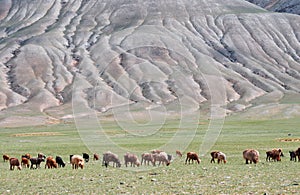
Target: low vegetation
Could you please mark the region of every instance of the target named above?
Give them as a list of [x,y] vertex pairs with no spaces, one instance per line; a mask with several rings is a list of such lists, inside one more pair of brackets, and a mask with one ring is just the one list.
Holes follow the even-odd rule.
[[[123,156],[121,156],[122,168],[115,168],[102,166],[101,157],[99,161],[90,160],[83,169],[73,170],[69,162],[69,155],[87,152],[91,155],[95,152],[101,155],[106,151],[90,151],[82,141],[74,124],[58,124],[54,125],[20,128],[2,128],[0,136],[1,153],[5,153],[12,157],[20,158],[22,154],[29,153],[35,155],[39,152],[53,156],[60,155],[67,163],[66,167],[57,169],[45,169],[43,162],[40,169],[34,170],[24,168],[20,171],[16,170],[10,171],[8,162],[0,161],[0,194],[121,194],[125,193],[132,194],[265,194],[300,194],[299,183],[299,174],[300,162],[290,162],[288,150],[294,150],[300,146],[299,120],[295,118],[291,119],[257,120],[237,120],[233,118],[227,118],[217,142],[211,150],[220,150],[227,155],[227,164],[210,163],[210,155],[200,156],[201,163],[185,164],[186,152],[191,151],[199,152],[200,147],[207,123],[202,122],[193,140],[183,154],[182,158],[177,157],[169,166],[161,166],[145,170],[145,165],[138,167],[125,167],[123,163]],[[137,136],[128,143],[123,136],[115,136],[114,140],[124,148],[136,150],[141,147],[141,151],[151,150],[157,147],[150,148],[154,139],[158,143],[162,143],[172,136],[172,130],[176,131],[173,125],[176,121],[169,121],[165,127],[160,131],[148,139]],[[260,153],[260,161],[257,165],[251,164],[246,165],[241,152],[248,148],[256,148]],[[282,148],[285,156],[280,162],[265,162],[266,151],[273,148]],[[104,128],[109,132],[113,132],[117,124],[106,124]],[[174,148],[172,155],[175,156],[175,150],[181,148]],[[27,136],[15,136],[25,133]]]

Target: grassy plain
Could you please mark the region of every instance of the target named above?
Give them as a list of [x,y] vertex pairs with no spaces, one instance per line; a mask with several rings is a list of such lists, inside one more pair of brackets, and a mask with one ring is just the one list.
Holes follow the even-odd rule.
[[[201,157],[202,163],[185,165],[185,157],[175,159],[168,167],[162,166],[146,170],[142,167],[136,168],[123,168],[119,169],[111,167],[106,168],[102,166],[101,161],[89,161],[83,170],[72,170],[70,163],[64,168],[50,170],[44,168],[44,162],[41,169],[35,170],[26,169],[10,171],[8,162],[0,161],[0,194],[127,194],[251,194],[300,194],[300,179],[299,174],[300,162],[290,162],[288,151],[300,147],[300,142],[289,141],[300,137],[300,123],[299,118],[263,120],[256,120],[238,119],[230,117],[225,120],[222,131],[216,143],[211,150],[220,150],[227,154],[228,164],[211,164],[209,154]],[[105,151],[90,151],[83,142],[76,128],[75,124],[71,123],[18,128],[2,128],[0,136],[1,153],[20,158],[21,154],[30,153],[35,156],[39,151],[53,156],[60,155],[67,163],[69,154],[80,154],[84,152],[101,154]],[[128,138],[114,122],[106,122],[103,126],[107,134],[114,135],[113,140],[122,147],[135,150],[143,151],[158,147],[169,139],[176,132],[177,120],[167,121],[166,125],[153,135],[146,137],[137,136]],[[197,132],[185,152],[192,150],[198,152],[205,130],[208,125],[206,121],[200,121]],[[260,162],[256,165],[251,164],[246,165],[242,157],[242,151],[247,148],[254,148],[260,151]],[[285,155],[280,162],[265,162],[265,151],[274,148],[282,148]],[[288,141],[283,141],[286,137]]]

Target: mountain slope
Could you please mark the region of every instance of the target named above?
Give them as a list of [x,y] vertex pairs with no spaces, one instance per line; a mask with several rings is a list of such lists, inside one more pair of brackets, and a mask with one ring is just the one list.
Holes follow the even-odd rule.
[[220,0],[176,1],[160,1],[156,0],[144,1],[133,0],[120,2],[116,0],[94,1],[83,0],[59,1],[1,0],[0,19],[0,109],[6,110],[22,108],[48,113],[69,108],[70,104],[75,102],[85,107],[103,112],[115,107],[132,104],[138,104],[150,106],[165,106],[176,110],[176,104],[184,104],[186,110],[197,110],[206,104],[224,107],[229,111],[241,111],[265,98],[272,102],[279,102],[286,93],[299,95],[300,89],[300,16],[271,13],[242,0]]
[[297,0],[259,0],[246,0],[248,1],[266,9],[271,11],[280,12],[285,12],[295,14],[300,14],[300,2]]

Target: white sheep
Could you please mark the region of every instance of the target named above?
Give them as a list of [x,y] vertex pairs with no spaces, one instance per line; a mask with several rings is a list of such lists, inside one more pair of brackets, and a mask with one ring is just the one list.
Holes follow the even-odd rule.
[[161,163],[166,165],[167,167],[170,163],[170,160],[168,158],[168,154],[165,152],[161,152],[158,154],[153,154],[154,160],[154,164],[155,166],[157,160],[159,163],[158,165],[162,164]]

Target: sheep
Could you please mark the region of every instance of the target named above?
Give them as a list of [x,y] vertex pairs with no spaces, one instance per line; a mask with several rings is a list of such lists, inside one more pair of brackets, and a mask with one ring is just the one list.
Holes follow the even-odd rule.
[[156,161],[160,162],[159,163],[158,165],[160,165],[162,163],[166,165],[167,166],[171,165],[170,164],[170,160],[168,160],[168,154],[164,152],[160,152],[160,153],[153,154],[154,162],[154,166],[156,165]]
[[146,166],[146,162],[148,166],[150,161],[152,164],[153,165],[154,165],[154,161],[153,154],[149,153],[144,153],[140,156],[142,157],[141,164],[143,164],[143,161]]
[[73,170],[74,169],[78,169],[79,166],[82,170],[84,166],[84,161],[85,161],[83,157],[79,155],[73,155],[71,158],[71,162]]
[[[46,156],[42,153],[38,153],[37,157],[45,160],[46,158]],[[29,154],[29,156],[30,156],[30,155]]]
[[103,154],[103,161],[102,163],[107,167],[111,161],[112,163],[113,161],[113,167],[114,167],[116,163],[116,167],[121,167],[121,163],[119,159],[117,154],[112,153],[112,152],[109,151]]
[[300,160],[300,146],[295,152],[295,153],[298,158],[298,163]]
[[297,158],[296,153],[295,151],[289,151],[290,155],[290,161],[295,161],[296,163],[296,156]]
[[216,160],[218,156],[218,152],[220,151],[212,151],[210,154],[212,158],[210,162],[212,163],[213,161],[215,164],[215,158]]
[[65,167],[65,163],[61,157],[60,156],[56,156],[55,160],[59,167]]
[[14,168],[16,165],[19,171],[20,169],[21,171],[22,167],[18,159],[16,158],[11,158],[9,159],[10,165],[10,170],[14,170]]
[[266,152],[267,158],[266,156],[266,161],[270,161],[271,159],[271,158],[275,161],[281,161],[281,158],[279,157],[283,156],[282,150],[280,148],[278,149],[273,149],[269,151]]
[[188,160],[189,164],[190,164],[190,160],[192,160],[192,164],[193,163],[195,159],[199,165],[201,161],[199,158],[197,153],[193,152],[188,152],[187,155],[185,163],[186,165]]
[[30,164],[29,166],[29,159],[25,157],[22,157],[21,162],[22,167],[24,167],[27,168],[25,167],[29,168]]
[[3,160],[4,162],[9,160],[10,159],[9,155],[5,154],[3,154]]
[[55,158],[54,160],[52,156],[48,156],[50,157],[47,157],[45,166],[45,170],[48,166],[48,169],[57,168],[58,167],[58,163],[57,165]]
[[93,159],[93,160],[97,160],[95,161],[99,160],[99,154],[95,153],[94,152]]
[[259,159],[259,152],[257,150],[253,149],[247,149],[243,151],[243,157],[246,161],[246,163],[247,165],[249,160],[251,165],[252,161],[254,164],[258,163]]
[[223,162],[225,165],[227,161],[226,159],[226,155],[222,152],[218,152],[217,154],[218,164]]
[[182,153],[178,150],[176,150],[176,155],[180,157],[181,158],[182,157]]
[[151,150],[151,153],[154,154],[158,154],[162,152],[162,150],[154,149],[156,150]]
[[42,158],[30,158],[30,160],[31,164],[30,169],[33,169],[33,165],[35,165],[36,170],[38,168],[40,168],[40,163],[46,161]]
[[32,156],[28,153],[25,153],[27,154],[20,156],[23,158],[25,158],[30,159],[31,157]]
[[132,164],[131,165],[131,167],[136,165],[138,167],[140,166],[140,162],[137,156],[137,155],[129,153],[128,151],[124,156],[124,163],[127,168],[128,163]]
[[210,153],[211,157],[212,157],[210,162],[212,163],[213,161],[215,164],[215,159],[219,160],[218,161],[218,163],[219,163],[223,162],[225,165],[226,161],[227,163],[226,156],[223,152],[217,151],[213,151]]
[[85,153],[82,154],[82,155],[85,160],[85,162],[89,162],[89,154]]

